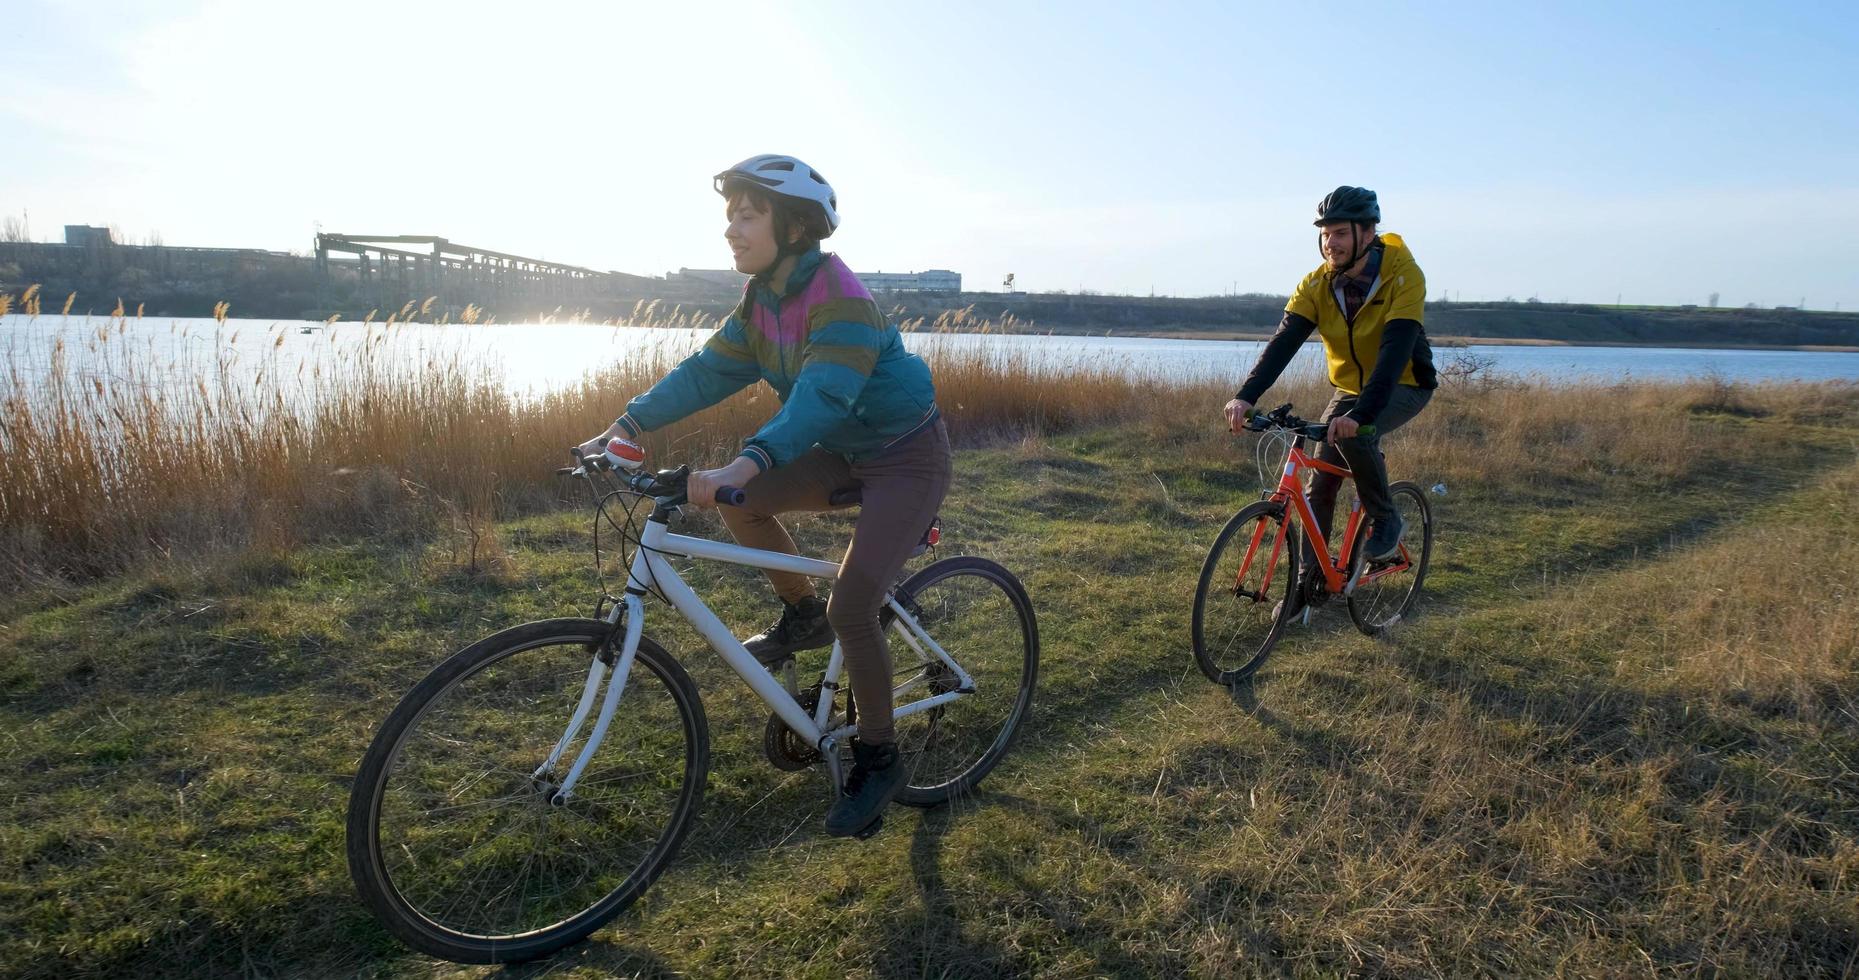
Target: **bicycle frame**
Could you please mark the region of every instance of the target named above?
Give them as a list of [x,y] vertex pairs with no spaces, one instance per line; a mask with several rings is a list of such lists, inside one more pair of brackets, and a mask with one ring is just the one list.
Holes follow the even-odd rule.
[[[835,580],[840,567],[836,563],[671,533],[664,517],[657,511],[647,521],[632,560],[624,596],[607,616],[608,623],[625,623],[624,639],[612,666],[596,724],[552,801],[564,803],[603,739],[627,681],[642,633],[648,589],[657,589],[761,699],[794,731],[820,750],[835,789],[843,782],[837,746],[856,728],[852,724],[827,729],[844,662],[843,649],[835,640],[821,684],[822,696],[811,715],[771,672],[751,655],[670,564],[668,557],[687,557]],[[891,626],[926,666],[938,661],[954,673],[958,688],[893,708],[897,719],[944,705],[974,692],[974,680],[925,630],[892,593],[884,601],[895,617]],[[552,770],[581,731],[599,692],[607,664],[601,655],[594,656],[581,698],[554,750],[534,774],[539,779]],[[894,700],[929,681],[922,670],[893,689]]]
[[[1400,557],[1387,565],[1372,569],[1366,567],[1345,580],[1345,575],[1352,563],[1352,553],[1363,516],[1359,499],[1352,503],[1344,531],[1342,549],[1333,564],[1329,558],[1329,549],[1299,477],[1305,468],[1353,480],[1351,471],[1308,455],[1302,449],[1303,438],[1297,436],[1291,443],[1278,485],[1268,499],[1289,508],[1308,536],[1326,587],[1331,593],[1348,596],[1360,584],[1403,571],[1411,566],[1412,559],[1404,543],[1400,545]],[[1268,562],[1267,571],[1258,591],[1261,596],[1267,594],[1291,521],[1279,521]],[[1266,525],[1261,523],[1255,532],[1235,581],[1243,582],[1265,534]]]

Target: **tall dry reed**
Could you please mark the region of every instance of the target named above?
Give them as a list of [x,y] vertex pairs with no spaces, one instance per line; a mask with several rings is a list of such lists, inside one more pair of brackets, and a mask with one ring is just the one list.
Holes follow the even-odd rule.
[[[406,319],[430,312],[408,305],[382,325],[362,324],[360,341],[340,354],[298,367],[281,354],[287,326],[256,334],[223,327],[213,346],[225,353],[209,362],[164,360],[127,330],[128,318],[70,322],[44,350],[14,350],[0,385],[0,575],[14,584],[33,578],[84,579],[117,571],[141,560],[249,547],[285,548],[298,541],[333,534],[419,534],[450,527],[478,537],[493,520],[551,506],[559,494],[553,473],[567,449],[600,430],[628,400],[673,367],[684,351],[651,345],[560,390],[537,397],[512,396],[494,364],[400,342]],[[1003,354],[925,334],[912,341],[932,361],[955,438],[967,444],[1116,420],[1140,414],[1144,384],[1115,366],[1061,374],[1022,354]],[[771,390],[758,386],[647,438],[655,462],[716,462],[726,457],[779,406]],[[714,321],[681,309],[649,308],[638,319],[653,326],[702,327]]]
[[[50,349],[12,358],[0,388],[0,572],[12,584],[42,576],[77,580],[110,573],[147,558],[251,547],[277,548],[331,534],[421,534],[449,527],[482,536],[494,520],[551,506],[559,496],[553,473],[569,447],[593,434],[682,357],[684,351],[651,346],[543,397],[512,396],[494,364],[400,343],[395,322],[421,313],[410,303],[382,324],[358,325],[363,338],[340,356],[296,368],[280,355],[282,332],[217,337],[218,350],[259,351],[258,357],[221,356],[210,364],[164,362],[130,334],[122,317],[65,329]],[[1598,468],[1633,466],[1673,470],[1674,455],[1708,450],[1722,429],[1696,422],[1695,404],[1720,411],[1727,395],[1708,384],[1561,389],[1487,377],[1455,380],[1401,438],[1403,455],[1450,479],[1578,478]],[[1199,453],[1226,442],[1217,414],[1232,390],[1225,385],[1177,384],[1118,362],[1064,370],[1027,352],[987,347],[960,336],[920,332],[909,341],[930,363],[957,444],[973,445],[1107,424],[1131,424]],[[773,392],[759,385],[647,438],[655,462],[714,462],[725,458],[778,407]],[[1850,385],[1731,391],[1782,412],[1849,411]],[[1313,372],[1289,378],[1274,391],[1313,417],[1330,391]],[[652,304],[636,311],[639,322],[702,328],[708,317]],[[996,333],[1002,326],[963,318],[955,327]]]

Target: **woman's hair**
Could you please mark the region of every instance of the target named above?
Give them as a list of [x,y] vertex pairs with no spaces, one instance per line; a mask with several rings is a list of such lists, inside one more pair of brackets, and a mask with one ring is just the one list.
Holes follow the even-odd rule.
[[[737,179],[725,184],[726,212],[733,211],[739,201],[746,199],[757,211],[772,212],[772,227],[777,244],[785,252],[806,252],[815,247],[832,232],[823,209],[815,202],[770,193],[765,189],[749,181]],[[791,245],[788,241],[791,229],[798,229],[798,236]]]

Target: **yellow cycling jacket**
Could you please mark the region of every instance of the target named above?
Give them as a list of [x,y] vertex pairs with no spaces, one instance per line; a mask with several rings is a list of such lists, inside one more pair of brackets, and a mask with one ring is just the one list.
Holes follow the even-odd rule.
[[[1334,276],[1325,263],[1301,280],[1284,309],[1315,324],[1326,350],[1330,381],[1347,394],[1361,394],[1376,366],[1384,328],[1393,320],[1410,320],[1424,327],[1423,306],[1426,293],[1425,277],[1402,239],[1394,233],[1382,232],[1379,237],[1384,248],[1380,272],[1354,322],[1348,322]],[[1413,362],[1408,363],[1399,377],[1399,384],[1432,388],[1436,383],[1433,378],[1417,379]]]

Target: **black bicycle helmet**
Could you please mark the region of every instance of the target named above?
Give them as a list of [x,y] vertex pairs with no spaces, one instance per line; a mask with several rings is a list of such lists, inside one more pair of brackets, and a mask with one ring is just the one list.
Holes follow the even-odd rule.
[[1360,223],[1379,224],[1381,215],[1375,192],[1366,188],[1345,185],[1337,188],[1322,199],[1317,208],[1317,217],[1313,224],[1320,226],[1326,223],[1345,221]]

